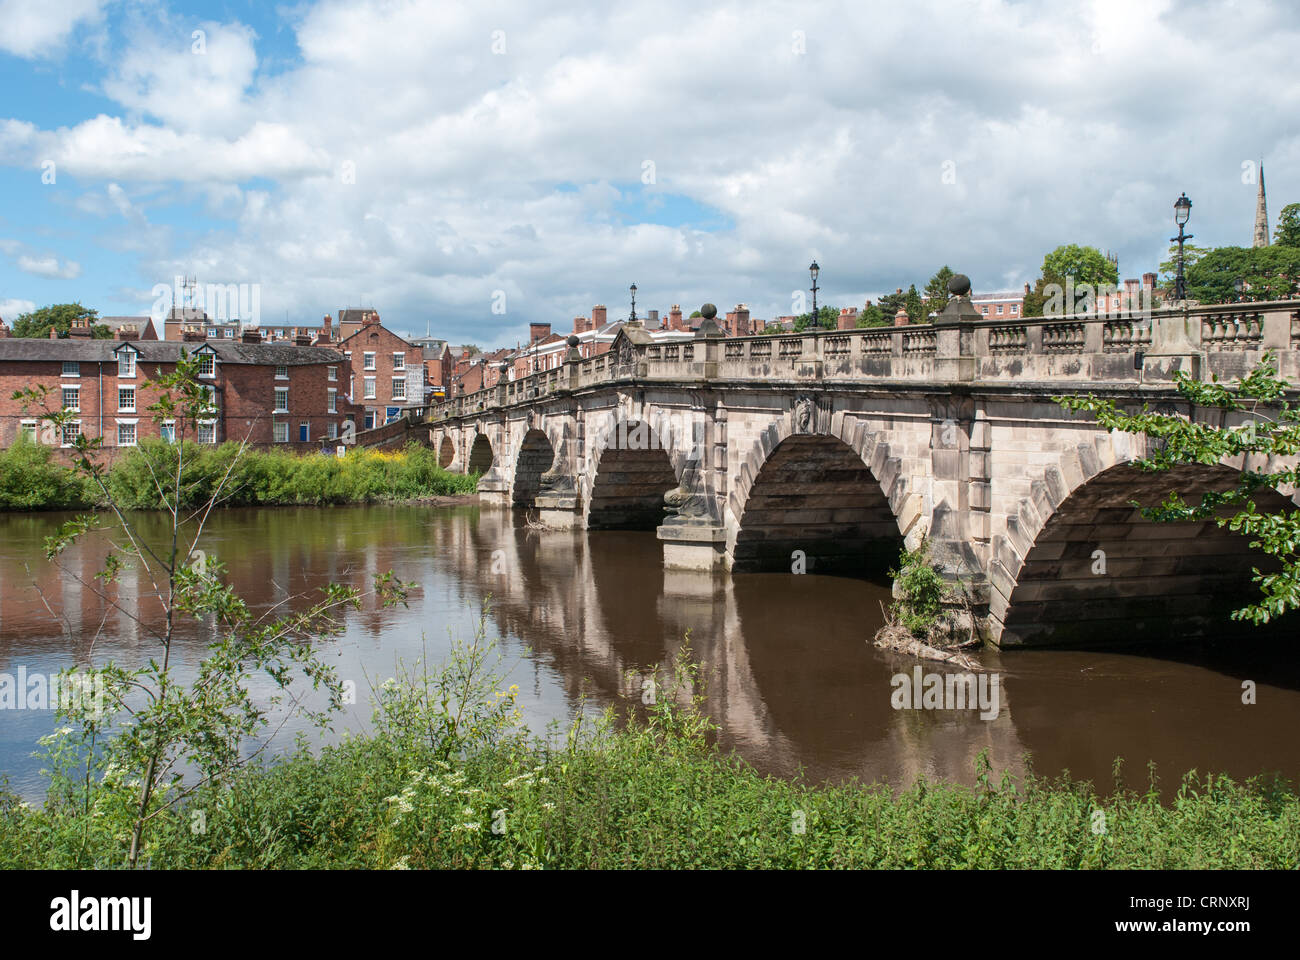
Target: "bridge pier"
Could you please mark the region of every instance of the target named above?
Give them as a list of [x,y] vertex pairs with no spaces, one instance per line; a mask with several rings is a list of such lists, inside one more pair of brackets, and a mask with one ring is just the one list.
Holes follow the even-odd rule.
[[663,546],[665,568],[671,570],[707,570],[724,569],[726,561],[726,530],[721,526],[685,523],[667,524],[657,527],[656,534]]

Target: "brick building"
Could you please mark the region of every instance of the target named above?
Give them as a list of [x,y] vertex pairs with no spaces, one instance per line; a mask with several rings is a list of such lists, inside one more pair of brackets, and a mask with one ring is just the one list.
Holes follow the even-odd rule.
[[[406,408],[423,405],[425,401],[425,372],[421,349],[383,326],[376,311],[365,311],[359,326],[335,346],[343,354],[342,389],[356,417],[358,430],[370,429],[397,419]],[[347,329],[343,324],[351,322],[340,320],[340,331]]]
[[175,426],[155,423],[148,408],[159,396],[153,378],[173,372],[183,350],[201,359],[201,380],[211,387],[218,416],[198,426],[196,441],[215,444],[230,440],[264,444],[311,442],[338,435],[345,417],[335,399],[344,357],[332,349],[274,344],[215,341],[181,343],[163,340],[24,339],[0,337],[0,446],[10,446],[21,430],[40,439],[40,410],[23,411],[12,395],[19,389],[40,384],[48,388],[47,405],[77,412],[77,425],[55,440],[68,447],[78,431],[89,437],[102,437],[104,448],[132,447],[146,436],[175,438]]

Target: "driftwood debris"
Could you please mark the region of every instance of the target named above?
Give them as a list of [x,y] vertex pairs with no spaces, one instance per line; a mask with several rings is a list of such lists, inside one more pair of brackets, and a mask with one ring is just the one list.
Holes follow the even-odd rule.
[[918,639],[889,611],[885,611],[882,603],[882,610],[885,614],[885,623],[874,635],[873,642],[878,647],[922,659],[954,664],[968,670],[976,671],[983,670],[983,665],[962,651],[981,643],[972,628],[966,640],[940,646]]

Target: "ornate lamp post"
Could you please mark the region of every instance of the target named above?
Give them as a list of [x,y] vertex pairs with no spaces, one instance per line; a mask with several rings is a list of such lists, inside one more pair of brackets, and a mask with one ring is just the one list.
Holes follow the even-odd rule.
[[631,312],[629,322],[635,324],[637,321],[635,306],[637,287],[635,283],[630,286],[631,302]]
[[818,285],[817,283],[820,267],[814,259],[809,268],[812,282],[811,290],[812,294],[812,326],[815,328],[819,326],[819,320],[817,302],[817,295]]
[[1179,228],[1179,233],[1177,237],[1171,238],[1171,242],[1176,241],[1178,245],[1178,270],[1175,281],[1175,301],[1182,301],[1186,299],[1186,286],[1184,270],[1184,240],[1192,239],[1194,235],[1184,234],[1184,226],[1189,220],[1192,203],[1184,192],[1174,204],[1175,221]]

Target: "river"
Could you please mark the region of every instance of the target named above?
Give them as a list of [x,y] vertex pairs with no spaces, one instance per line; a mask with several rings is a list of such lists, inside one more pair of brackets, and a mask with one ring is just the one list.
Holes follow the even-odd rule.
[[[1108,790],[1114,758],[1126,758],[1129,785],[1146,788],[1148,760],[1155,763],[1167,795],[1188,768],[1246,777],[1274,772],[1296,779],[1300,751],[1290,734],[1300,723],[1300,657],[1276,646],[983,652],[979,658],[999,678],[997,711],[973,709],[896,709],[898,674],[913,675],[914,663],[869,645],[889,597],[887,584],[839,577],[786,574],[707,575],[666,572],[653,532],[530,532],[509,512],[465,506],[386,505],[321,508],[230,509],[213,514],[204,547],[228,566],[228,579],[256,612],[305,604],[303,597],[333,580],[366,589],[372,574],[391,569],[415,586],[408,607],[367,607],[348,615],[342,636],[325,641],[329,660],[362,694],[336,722],[335,731],[367,729],[369,689],[393,673],[397,660],[441,659],[453,638],[471,639],[484,601],[530,725],[538,731],[572,716],[581,701],[593,709],[641,695],[647,666],[669,662],[687,634],[706,679],[707,710],[718,724],[717,741],[766,773],[908,784],[918,775],[972,782],[977,753],[987,748],[995,770],[1021,771],[1026,754],[1039,774],[1070,773]],[[135,664],[157,652],[144,631],[45,560],[41,545],[66,514],[0,514],[0,674],[44,675],[87,661]],[[45,789],[32,750],[55,725],[49,710],[0,709],[0,773],[24,799],[39,801]],[[177,644],[176,661],[182,676],[193,670],[209,636],[204,624],[191,623]],[[88,580],[98,568],[105,541],[98,535],[68,552],[64,561]],[[292,720],[277,734],[276,747],[289,750],[300,727]],[[127,572],[120,586],[127,597],[144,589],[139,577]],[[162,515],[139,517],[152,536],[161,533]],[[1255,683],[1255,704],[1242,703],[1244,681]]]

